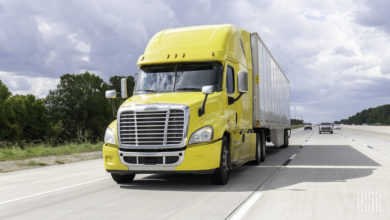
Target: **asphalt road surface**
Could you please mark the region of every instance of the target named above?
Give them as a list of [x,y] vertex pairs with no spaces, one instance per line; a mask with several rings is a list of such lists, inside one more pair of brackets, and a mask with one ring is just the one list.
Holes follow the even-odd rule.
[[293,130],[289,148],[283,149],[268,148],[266,161],[258,166],[244,166],[233,170],[229,184],[224,186],[211,185],[207,176],[167,174],[163,175],[137,175],[133,184],[116,185],[103,168],[102,160],[94,160],[14,172],[0,175],[0,219],[175,219],[327,219],[390,219],[390,135],[385,133],[362,131],[345,128],[333,134],[318,134],[317,127],[313,131]]

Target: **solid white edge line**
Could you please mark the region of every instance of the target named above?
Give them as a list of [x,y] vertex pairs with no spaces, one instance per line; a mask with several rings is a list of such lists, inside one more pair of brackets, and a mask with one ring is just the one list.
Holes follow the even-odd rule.
[[82,183],[70,186],[60,188],[44,192],[31,195],[18,198],[10,200],[0,202],[0,205],[2,205],[18,201],[30,198],[39,196],[56,192],[66,190],[72,188],[78,187],[84,185],[85,185],[96,182],[107,179],[109,179],[109,177],[105,177],[107,178],[94,179],[96,180],[89,181]]
[[258,191],[254,193],[249,200],[246,201],[244,205],[240,207],[240,208],[234,215],[229,218],[231,220],[238,220],[243,218],[243,217],[248,211],[255,203],[261,196],[263,194],[259,191]]

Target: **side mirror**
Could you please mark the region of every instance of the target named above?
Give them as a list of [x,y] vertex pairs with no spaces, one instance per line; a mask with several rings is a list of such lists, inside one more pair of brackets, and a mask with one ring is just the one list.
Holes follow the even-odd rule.
[[208,95],[213,93],[214,91],[214,86],[212,85],[207,85],[202,87],[202,93],[205,94],[205,97],[201,108],[199,109],[198,110],[198,115],[199,117],[203,115],[204,113],[205,115],[205,106]]
[[115,99],[117,94],[116,90],[106,90],[105,93],[105,97],[108,99]]
[[203,86],[202,89],[202,93],[205,94],[212,94],[214,91],[214,86],[210,85],[205,85],[207,86]]
[[243,93],[247,93],[248,91],[248,73],[246,72],[241,71],[239,72],[238,73],[238,79],[237,86],[238,88],[237,87],[238,92]]
[[110,102],[112,107],[114,119],[116,117],[116,113],[117,113],[116,107],[114,102],[114,98],[115,99],[117,94],[116,90],[106,90],[105,95],[106,98],[109,99]]
[[127,88],[127,78],[122,78],[121,81],[121,97],[122,99],[126,99],[128,97]]

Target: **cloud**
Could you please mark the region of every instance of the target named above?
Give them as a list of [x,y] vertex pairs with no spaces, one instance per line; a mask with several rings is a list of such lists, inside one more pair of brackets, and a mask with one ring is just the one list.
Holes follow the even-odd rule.
[[[389,1],[342,1],[332,0],[312,2],[303,0],[281,1],[252,1],[248,0],[226,1],[221,0],[211,1],[124,1],[120,0],[108,1],[99,0],[95,1],[50,1],[38,0],[33,2],[27,1],[0,1],[0,71],[7,72],[9,77],[32,79],[39,84],[39,79],[56,79],[64,73],[80,73],[87,70],[98,74],[106,80],[113,75],[134,74],[137,70],[136,62],[152,36],[162,29],[186,26],[230,23],[252,32],[258,32],[267,45],[290,80],[291,86],[291,101],[296,110],[296,115],[301,115],[309,121],[315,122],[336,120],[366,108],[389,103],[390,97],[386,84],[390,76],[390,15],[387,13],[390,9]],[[5,81],[11,83],[19,82],[22,87],[35,94],[44,94],[43,90],[34,91],[35,85],[29,87],[16,79]],[[10,90],[21,91],[16,85]]]
[[34,76],[47,76],[58,77],[65,73],[78,73],[87,70],[95,71],[107,79],[110,75],[135,73],[137,69],[135,64],[151,36],[162,28],[169,26],[172,13],[166,6],[158,1],[141,2],[137,1],[68,1],[50,2],[38,0],[34,2],[24,1],[9,1],[5,2],[6,13],[0,14],[0,70],[17,73],[21,75]]
[[356,18],[355,18],[360,24],[365,25],[371,27],[378,27],[383,29],[389,33],[390,33],[390,13],[389,15],[390,2],[387,0],[381,0],[371,1],[367,0],[365,1],[364,2],[364,8],[359,9],[357,13],[356,14]]
[[349,57],[351,57],[357,54],[351,49],[346,48],[342,46],[340,46],[334,49],[334,53],[332,54],[336,55],[339,55]]
[[9,88],[13,95],[18,94],[24,95],[29,94],[33,94],[40,98],[44,98],[47,94],[49,90],[54,90],[59,82],[59,78],[45,77],[38,77],[22,76],[16,75],[12,73],[6,72],[0,72],[0,80]]

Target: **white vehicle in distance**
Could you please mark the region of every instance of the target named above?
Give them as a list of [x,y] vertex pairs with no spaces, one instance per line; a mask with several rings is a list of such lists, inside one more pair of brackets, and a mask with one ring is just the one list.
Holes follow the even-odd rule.
[[333,126],[333,130],[341,130],[341,126],[338,124],[334,124]]
[[327,122],[324,122],[320,124],[319,127],[319,134],[322,134],[324,132],[330,132],[328,133],[333,134],[333,127],[331,123]]
[[310,129],[311,131],[312,129],[312,124],[310,123],[303,123],[304,125],[304,130]]

